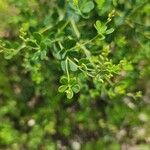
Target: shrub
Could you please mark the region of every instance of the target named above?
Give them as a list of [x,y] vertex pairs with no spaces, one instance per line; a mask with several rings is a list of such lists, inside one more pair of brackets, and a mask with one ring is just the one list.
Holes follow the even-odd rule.
[[150,73],[149,24],[148,14],[150,6],[147,0],[142,1],[108,0],[47,0],[22,0],[18,1],[12,0],[7,0],[4,2],[0,0],[0,19],[4,21],[0,24],[0,58],[1,62],[0,75],[0,98],[1,102],[0,117],[3,123],[0,127],[0,143],[3,149],[42,149],[47,150],[52,149],[80,149],[91,150],[108,149],[115,150],[123,149],[124,144],[131,145],[136,145],[144,149],[148,149],[150,131],[149,120],[149,100],[150,96],[149,91],[150,82],[149,77]]

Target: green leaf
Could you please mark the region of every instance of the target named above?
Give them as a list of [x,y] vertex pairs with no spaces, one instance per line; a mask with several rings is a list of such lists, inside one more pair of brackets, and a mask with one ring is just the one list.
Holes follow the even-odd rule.
[[77,83],[77,79],[74,77],[75,78],[70,78],[70,82],[68,82],[72,85],[76,84]]
[[66,71],[66,61],[61,61],[61,67],[64,72]]
[[66,51],[63,49],[55,53],[53,53],[56,58],[59,59],[65,59],[67,51]]
[[66,90],[66,94],[68,99],[71,99],[73,96],[73,91],[71,89],[67,89],[69,90]]
[[94,3],[92,1],[88,1],[90,2],[85,3],[81,9],[82,12],[85,13],[89,13],[94,7]]
[[73,86],[72,89],[75,93],[78,93],[80,90],[80,86],[77,84]]
[[40,52],[41,56],[40,55],[41,60],[45,59],[46,57],[46,53],[47,55],[46,51],[44,51]]
[[36,40],[29,40],[26,42],[26,46],[27,45],[34,48],[38,46],[37,45],[35,41]]
[[98,34],[102,35],[103,34],[106,32],[107,28],[108,27],[104,24],[102,24],[99,20],[97,21],[96,22],[95,27],[98,32]]
[[67,85],[63,85],[59,87],[58,90],[61,94],[62,93],[66,91],[68,87]]
[[45,43],[43,42],[41,42],[40,46],[41,50],[45,50],[47,47]]
[[111,28],[107,30],[106,33],[107,34],[111,34],[111,33],[115,31],[113,30],[115,29]]
[[16,49],[5,49],[4,54],[5,59],[10,59],[18,53],[18,50]]
[[60,83],[63,84],[67,84],[68,82],[68,81],[67,77],[63,76],[62,78],[61,76]]
[[73,0],[74,5],[77,6],[78,6],[78,1],[80,0]]
[[39,58],[40,54],[39,50],[38,52],[34,53],[32,57],[33,62],[34,61],[37,61]]
[[53,53],[54,57],[56,57],[59,61],[61,58],[60,51],[56,53]]
[[71,58],[75,58],[79,56],[78,52],[74,50],[72,51],[67,51],[66,55],[70,57]]
[[78,67],[73,61],[69,59],[69,64],[71,72],[72,71],[77,71]]
[[37,32],[33,33],[33,35],[38,44],[40,44],[42,40],[42,35]]

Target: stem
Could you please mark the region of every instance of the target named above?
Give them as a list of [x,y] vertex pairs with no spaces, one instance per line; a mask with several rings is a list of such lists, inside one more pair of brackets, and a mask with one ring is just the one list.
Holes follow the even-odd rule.
[[[39,31],[40,33],[41,34],[47,31],[48,30],[52,29],[53,27],[54,26],[50,25],[44,28]],[[61,27],[63,28],[60,28],[59,32],[60,32],[68,25],[69,21],[69,20],[64,24],[65,25]]]
[[80,70],[85,74],[90,77],[94,78],[94,76],[90,74],[90,73],[85,71],[81,68],[79,67]]
[[68,67],[68,56],[65,61],[66,69],[66,70],[68,81],[69,83],[70,79]]
[[59,46],[62,51],[63,47],[60,41],[58,41]]
[[91,54],[89,50],[87,50],[85,46],[80,44],[81,43],[77,43],[78,46],[79,44],[79,46],[84,52],[87,58],[90,58]]
[[113,84],[111,80],[106,78],[105,78],[108,83],[112,86],[113,86]]
[[52,29],[52,25],[50,25],[44,28],[39,31],[40,33],[41,34],[47,31],[48,30]]
[[79,48],[81,46],[83,46],[90,43],[98,37],[100,35],[96,35],[96,36],[89,40],[81,44],[77,43],[79,44],[69,49],[67,49],[67,51],[74,50],[72,49]]
[[80,39],[80,33],[74,20],[74,18],[73,20],[71,17],[70,22],[75,33],[78,39],[79,37]]

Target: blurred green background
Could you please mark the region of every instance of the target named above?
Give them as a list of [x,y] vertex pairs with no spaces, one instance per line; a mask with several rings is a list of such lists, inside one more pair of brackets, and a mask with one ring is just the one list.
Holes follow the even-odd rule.
[[[150,5],[149,1],[143,0],[93,0],[94,8],[91,8],[85,17],[77,13],[71,6],[74,1],[56,0],[0,0],[0,39],[8,42],[15,47],[15,42],[21,43],[19,37],[19,31],[22,26],[26,26],[30,33],[37,32],[57,24],[56,29],[61,28],[62,21],[66,22],[70,16],[74,17],[82,36],[81,39],[90,38],[95,34],[94,23],[98,20],[107,21],[108,14],[115,9],[115,15],[110,25],[115,28],[115,32],[107,38],[100,46],[109,44],[111,48],[111,52],[110,56],[114,63],[118,63],[121,60],[126,59],[126,69],[120,73],[120,76],[115,77],[114,81],[119,81],[112,87],[105,85],[96,83],[92,84],[90,80],[85,82],[83,77],[83,85],[80,93],[76,94],[73,99],[68,100],[65,95],[58,93],[59,79],[63,73],[57,60],[50,54],[48,54],[48,59],[40,62],[42,70],[38,72],[38,64],[28,70],[28,60],[23,62],[25,53],[21,52],[17,53],[10,60],[4,58],[13,55],[13,51],[4,51],[0,49],[0,150],[81,150],[150,150],[150,41],[149,43],[150,36],[149,32],[150,28]],[[96,53],[94,44],[93,42],[92,52]],[[66,33],[69,33],[71,29],[68,27]],[[49,36],[50,32],[47,32],[44,36]],[[64,33],[61,37],[65,37]],[[82,0],[86,2],[89,0]]]

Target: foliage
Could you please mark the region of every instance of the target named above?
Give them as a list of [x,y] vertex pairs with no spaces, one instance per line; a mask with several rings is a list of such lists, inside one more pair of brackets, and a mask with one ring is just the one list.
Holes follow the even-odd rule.
[[108,149],[115,150],[123,149],[125,144],[141,147],[145,150],[147,149],[150,141],[150,115],[149,102],[150,94],[149,90],[150,86],[150,55],[149,15],[150,5],[147,0],[140,1],[140,0],[129,1],[121,0],[51,0],[22,0],[18,1],[14,0],[8,0],[4,1],[0,0],[0,20],[2,20],[0,26],[0,58],[1,62],[0,73],[0,118],[2,123],[0,125],[0,144],[3,149],[42,149],[46,150],[65,149],[72,149],[76,150],[80,149],[91,150]]

